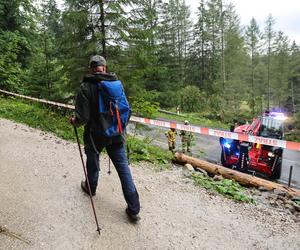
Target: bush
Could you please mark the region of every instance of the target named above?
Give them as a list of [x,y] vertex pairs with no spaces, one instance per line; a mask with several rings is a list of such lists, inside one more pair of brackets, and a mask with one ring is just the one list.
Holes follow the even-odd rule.
[[156,100],[158,102],[159,102],[161,107],[166,109],[170,109],[174,108],[174,110],[176,110],[175,107],[177,107],[180,103],[180,98],[179,93],[172,90],[169,90],[165,92],[161,92]]
[[155,102],[153,103],[150,102],[141,97],[136,97],[138,98],[134,98],[134,99],[131,103],[131,105],[133,113],[139,116],[149,118],[153,118],[159,107],[159,104]]
[[180,100],[180,104],[182,111],[193,112],[198,112],[202,110],[206,109],[206,98],[204,93],[202,93],[198,87],[189,85],[182,89],[179,93]]

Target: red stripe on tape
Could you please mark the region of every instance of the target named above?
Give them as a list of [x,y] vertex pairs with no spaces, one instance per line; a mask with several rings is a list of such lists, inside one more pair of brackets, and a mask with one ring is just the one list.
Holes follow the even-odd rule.
[[287,146],[286,147],[287,149],[300,151],[300,143],[288,141],[286,143]]
[[238,134],[238,139],[241,141],[249,141],[249,136],[245,134]]
[[[243,141],[248,141],[248,143],[251,138],[251,142],[258,143],[266,145],[270,145],[277,146],[285,148],[292,150],[300,151],[300,143],[296,142],[286,141],[273,139],[269,138],[265,138],[253,136],[249,137],[247,134],[231,133],[227,131],[215,130],[211,129],[212,133],[211,136],[224,136],[225,138],[229,138],[234,139],[238,134],[238,140]],[[149,124],[149,126],[152,122],[154,126],[176,128],[183,130],[190,131],[202,134],[209,135],[210,128],[201,127],[193,126],[187,126],[183,124],[179,124],[172,122],[167,122],[156,120],[152,120],[148,118],[144,118],[132,116],[131,119],[133,121],[145,124]],[[65,108],[73,109],[76,108],[72,105],[64,104],[36,98],[21,95],[6,91],[0,89],[0,92],[10,95],[19,97],[35,101],[42,103],[45,103]]]
[[171,128],[176,129],[177,127],[176,123],[172,123],[171,121],[170,126]]
[[200,132],[202,133],[200,134],[204,134],[208,135],[209,133],[209,128],[201,128]]

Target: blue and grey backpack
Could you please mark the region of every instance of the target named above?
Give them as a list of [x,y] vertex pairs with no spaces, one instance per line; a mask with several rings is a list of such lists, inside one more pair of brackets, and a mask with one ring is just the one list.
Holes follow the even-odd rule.
[[126,97],[123,86],[120,80],[116,80],[110,81],[105,80],[98,83],[99,97],[98,111],[99,113],[99,121],[103,130],[102,134],[107,137],[113,137],[122,134],[125,130],[130,118],[131,114],[131,109]]

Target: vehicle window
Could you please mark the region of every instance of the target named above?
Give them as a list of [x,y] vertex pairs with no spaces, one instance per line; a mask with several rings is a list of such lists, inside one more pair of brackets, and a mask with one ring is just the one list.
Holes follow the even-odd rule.
[[260,135],[264,137],[267,137],[279,139],[282,138],[283,126],[283,122],[280,120],[275,119],[268,117],[263,117],[262,120],[261,131]]

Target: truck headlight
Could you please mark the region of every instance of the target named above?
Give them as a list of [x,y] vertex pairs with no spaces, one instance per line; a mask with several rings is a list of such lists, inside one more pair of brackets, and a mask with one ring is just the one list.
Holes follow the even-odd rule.
[[269,158],[274,157],[275,157],[275,154],[272,152],[268,152],[268,157],[271,157]]

